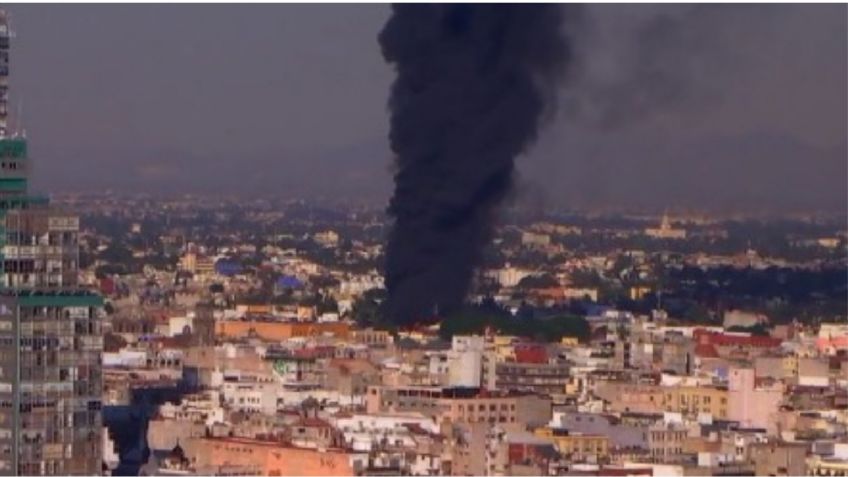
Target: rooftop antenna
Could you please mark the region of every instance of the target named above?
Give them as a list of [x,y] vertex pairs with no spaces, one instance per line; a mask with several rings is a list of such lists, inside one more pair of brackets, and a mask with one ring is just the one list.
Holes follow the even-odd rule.
[[2,77],[1,75],[3,91],[0,95],[1,106],[3,110],[0,119],[0,138],[5,136],[9,133],[8,100],[9,58],[10,40],[15,37],[11,27],[11,19],[9,14],[0,7],[0,36],[3,40],[2,51],[4,52]]
[[15,120],[16,131],[16,135],[20,135],[21,137],[26,138],[26,131],[23,125],[24,124],[23,117],[23,98],[22,96],[18,98],[17,112]]
[[667,229],[672,227],[670,227],[671,225],[668,216],[668,207],[665,207],[661,221],[660,228],[663,229]]

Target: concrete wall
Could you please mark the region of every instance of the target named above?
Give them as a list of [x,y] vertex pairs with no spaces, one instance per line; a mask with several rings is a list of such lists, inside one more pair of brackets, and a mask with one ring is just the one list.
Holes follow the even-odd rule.
[[269,322],[257,321],[220,321],[215,324],[216,335],[226,338],[242,338],[254,334],[264,340],[277,341],[294,337],[320,336],[326,333],[343,338],[347,338],[350,332],[350,326],[345,322],[311,323]]
[[783,397],[783,389],[778,386],[767,388],[756,388],[754,368],[734,368],[730,370],[728,400],[728,419],[739,421],[743,427],[753,427],[766,429],[771,433],[776,432],[776,416]]
[[353,460],[356,455],[339,451],[323,451],[286,447],[277,443],[244,439],[192,439],[186,446],[186,451],[189,456],[197,459],[195,464],[198,468],[234,465],[257,466],[262,475],[333,476],[354,476]]
[[602,415],[574,412],[568,412],[555,415],[553,424],[568,429],[569,431],[587,434],[596,434],[609,436],[611,447],[632,448],[630,447],[648,448],[646,432],[643,428],[624,425],[616,425],[611,422],[611,418]]

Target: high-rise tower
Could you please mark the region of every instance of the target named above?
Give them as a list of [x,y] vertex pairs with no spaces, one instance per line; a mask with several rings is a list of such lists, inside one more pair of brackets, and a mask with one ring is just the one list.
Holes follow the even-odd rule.
[[101,472],[102,335],[101,328],[102,298],[77,286],[79,217],[51,208],[46,198],[30,194],[28,189],[29,163],[26,138],[10,131],[7,114],[10,34],[6,13],[0,10],[0,251],[0,374],[0,475],[95,475]]
[[0,137],[5,137],[7,134],[8,96],[9,58],[10,38],[11,36],[5,11],[0,11]]

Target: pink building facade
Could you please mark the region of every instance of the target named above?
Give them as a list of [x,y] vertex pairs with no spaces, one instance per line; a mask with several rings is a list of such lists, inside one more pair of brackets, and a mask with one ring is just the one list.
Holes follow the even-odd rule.
[[778,381],[765,385],[758,385],[754,369],[750,368],[731,368],[729,376],[728,419],[739,421],[741,426],[752,428],[762,428],[767,429],[769,433],[777,432],[776,419],[780,404],[783,398],[783,387]]

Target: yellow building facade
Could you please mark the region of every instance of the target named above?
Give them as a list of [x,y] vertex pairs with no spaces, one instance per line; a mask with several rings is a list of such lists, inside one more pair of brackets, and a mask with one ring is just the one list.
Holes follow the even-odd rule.
[[728,391],[722,388],[712,387],[704,387],[686,386],[684,387],[670,387],[664,388],[662,405],[664,410],[668,412],[676,412],[691,415],[696,415],[700,413],[708,413],[716,418],[723,419],[727,417],[728,405]]
[[603,435],[589,434],[569,433],[563,430],[548,428],[538,428],[534,433],[539,437],[552,441],[560,453],[568,457],[573,461],[584,461],[590,458],[601,460],[606,459],[609,455],[609,438]]

